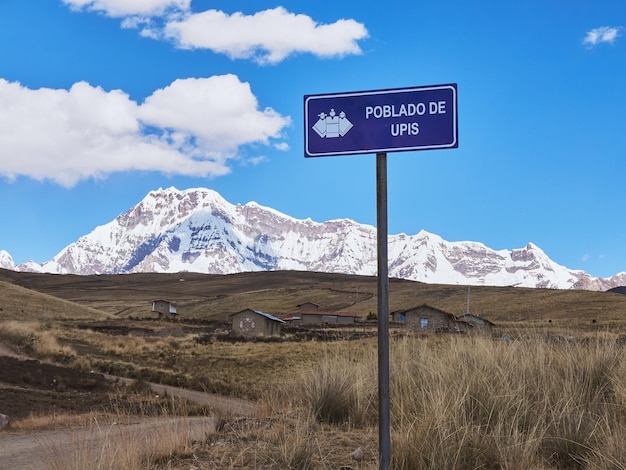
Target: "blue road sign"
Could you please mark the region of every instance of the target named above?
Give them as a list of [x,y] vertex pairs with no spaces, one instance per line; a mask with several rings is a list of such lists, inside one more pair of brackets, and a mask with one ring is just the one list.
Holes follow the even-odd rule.
[[394,89],[314,95],[304,95],[305,157],[311,157],[454,148],[458,146],[457,85],[453,84]]

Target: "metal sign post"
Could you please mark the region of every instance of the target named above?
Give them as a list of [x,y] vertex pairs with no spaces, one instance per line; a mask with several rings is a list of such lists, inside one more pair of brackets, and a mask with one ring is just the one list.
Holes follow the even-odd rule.
[[391,461],[390,438],[389,347],[389,302],[387,192],[387,152],[458,148],[457,84],[448,84],[420,87],[304,96],[305,157],[316,157],[376,153],[377,177],[377,234],[378,256],[378,381],[379,403],[379,470],[389,470]]
[[377,237],[378,259],[378,362],[379,422],[379,470],[386,470],[390,469],[390,405],[389,382],[389,318],[388,295],[389,288],[388,267],[388,235],[387,192],[387,153],[378,153],[376,157],[377,197]]

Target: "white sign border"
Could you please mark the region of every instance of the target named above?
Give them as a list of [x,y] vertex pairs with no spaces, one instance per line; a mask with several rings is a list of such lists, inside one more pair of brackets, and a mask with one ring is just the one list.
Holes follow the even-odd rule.
[[[437,85],[418,87],[379,90],[339,93],[312,95],[307,96],[304,103],[305,107],[304,125],[305,127],[305,158],[315,157],[349,155],[406,151],[414,151],[457,148],[458,132],[457,99],[457,88],[451,84],[444,85]],[[310,123],[308,113],[308,104],[310,100],[341,98],[359,96],[368,96],[386,94],[393,94],[426,91],[444,90],[448,89],[452,90],[454,106],[453,109],[453,134],[454,138],[453,142],[444,144],[407,147],[376,148],[364,150],[352,151],[314,153],[309,151],[309,131]]]

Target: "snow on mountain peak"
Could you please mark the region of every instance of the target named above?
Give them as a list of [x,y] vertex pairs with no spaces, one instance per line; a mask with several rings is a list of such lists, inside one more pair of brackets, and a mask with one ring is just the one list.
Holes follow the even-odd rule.
[[12,257],[8,252],[4,250],[0,250],[0,268],[12,270],[15,269],[14,261]]
[[[232,205],[217,192],[204,188],[179,189],[170,187],[151,191],[137,205],[107,224],[100,226],[65,248],[51,260],[40,266],[22,265],[16,269],[75,274],[188,271],[223,274],[247,271],[272,270],[299,270],[377,275],[377,228],[345,218],[318,223],[310,219],[300,220],[254,202]],[[478,242],[447,242],[437,235],[421,230],[415,235],[388,235],[389,276],[432,283],[478,285],[512,285],[529,287],[576,288],[599,290],[626,284],[626,276],[597,280],[581,271],[570,270],[551,261],[541,249],[529,242],[524,248],[509,250],[493,250]],[[7,252],[0,252],[0,266],[11,266],[13,262]]]

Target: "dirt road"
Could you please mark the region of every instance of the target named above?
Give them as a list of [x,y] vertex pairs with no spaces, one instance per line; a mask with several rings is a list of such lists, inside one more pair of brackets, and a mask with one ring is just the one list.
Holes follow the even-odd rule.
[[24,357],[18,354],[10,348],[4,344],[0,342],[0,356],[5,356],[17,358],[24,358]]
[[[192,418],[153,418],[126,424],[110,424],[86,428],[43,431],[26,435],[16,435],[0,436],[0,470],[39,470],[63,468],[63,462],[77,463],[79,468],[83,466],[79,463],[84,460],[85,466],[97,463],[102,456],[114,455],[114,451],[125,445],[130,447],[137,446],[146,452],[163,448],[164,429],[171,433],[173,429],[180,437],[187,437],[192,440],[201,440],[207,433],[216,429],[213,418],[199,417]],[[101,468],[108,468],[113,462],[102,462]]]
[[[213,408],[216,408],[235,416],[247,416],[253,414],[257,409],[257,405],[253,402],[236,398],[226,397],[219,395],[170,386],[152,383],[146,384],[157,394],[180,398],[184,399],[192,403],[203,405],[207,405]],[[105,378],[112,381],[119,381],[124,382],[128,385],[132,384],[135,380],[104,374]]]
[[[5,431],[0,431],[0,470],[53,469],[64,468],[57,463],[84,459],[84,466],[79,463],[71,468],[87,468],[104,455],[113,455],[119,448],[130,445],[138,447],[147,452],[153,449],[162,448],[166,439],[171,439],[172,435],[195,440],[202,440],[205,435],[215,429],[215,419],[208,417],[192,417],[136,418],[131,416],[125,419],[133,421],[121,423],[95,423],[91,427],[43,431],[27,434],[10,434]],[[246,416],[254,414],[257,407],[255,403],[249,401],[157,384],[148,383],[154,394],[183,398],[193,403],[205,405],[233,416]],[[35,362],[18,355],[0,342],[0,356],[4,355],[21,359],[12,366]],[[107,380],[126,382],[130,384],[134,380],[112,376],[105,376]],[[97,468],[109,468],[110,462],[104,462]]]

